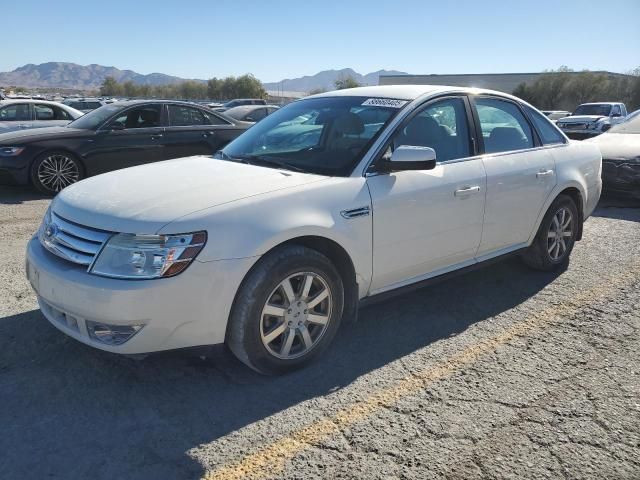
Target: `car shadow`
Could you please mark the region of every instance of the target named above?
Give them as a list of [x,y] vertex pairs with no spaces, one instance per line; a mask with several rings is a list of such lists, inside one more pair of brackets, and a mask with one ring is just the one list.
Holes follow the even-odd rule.
[[637,199],[609,194],[607,195],[603,195],[595,210],[592,215],[595,217],[600,217],[632,221],[640,222],[640,199]]
[[29,201],[45,199],[49,201],[52,197],[39,192],[30,186],[22,186],[0,184],[0,204],[20,204]]
[[280,377],[265,377],[250,371],[224,349],[215,349],[209,357],[203,358],[184,352],[170,352],[136,360],[99,351],[83,345],[58,332],[35,310],[0,319],[0,423],[4,431],[0,438],[0,471],[9,478],[19,478],[53,476],[59,478],[198,478],[204,473],[202,466],[187,454],[189,450],[220,438],[304,401],[324,396],[350,384],[360,377],[442,339],[458,334],[471,326],[501,313],[525,301],[553,281],[559,274],[531,272],[516,259],[511,259],[363,309],[357,322],[343,325],[335,341],[322,358],[305,369]]

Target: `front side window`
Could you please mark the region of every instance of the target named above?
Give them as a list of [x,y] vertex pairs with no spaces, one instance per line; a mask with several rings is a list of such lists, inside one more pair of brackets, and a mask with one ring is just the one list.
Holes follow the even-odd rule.
[[156,104],[154,105],[145,105],[127,110],[110,122],[109,127],[114,127],[127,129],[150,128],[161,127],[161,105]]
[[266,117],[267,116],[267,112],[266,108],[257,108],[250,112],[246,115],[245,120],[253,122],[256,122]]
[[71,128],[94,130],[101,126],[113,115],[117,114],[117,112],[122,111],[125,107],[116,103],[103,106],[84,115],[68,125]]
[[475,99],[476,108],[480,123],[485,150],[485,153],[495,153],[525,149],[534,147],[533,135],[531,128],[518,106],[511,102],[494,98],[481,97]]
[[471,151],[468,123],[464,101],[460,98],[447,98],[430,104],[415,116],[395,134],[392,143],[392,150],[403,145],[429,147],[434,149],[436,153],[436,158],[438,162],[468,157]]
[[566,141],[560,131],[543,115],[534,109],[533,108],[525,107],[534,126],[537,130],[540,137],[544,145],[559,144],[565,143]]
[[[294,102],[278,110],[265,118],[228,145],[215,157],[266,165],[278,165],[292,169],[327,175],[342,176],[349,175],[371,144],[388,123],[407,102],[401,100],[385,99],[371,99],[367,97],[339,96],[314,98]],[[380,114],[374,117],[361,115],[364,107],[379,108]]]
[[29,104],[12,104],[7,106],[0,109],[0,121],[29,121],[30,119]]
[[180,105],[169,105],[169,120],[171,126],[196,126],[207,125],[207,123],[204,115],[200,110],[193,108]]
[[620,106],[618,105],[614,105],[612,111],[612,116],[620,116],[622,115]]

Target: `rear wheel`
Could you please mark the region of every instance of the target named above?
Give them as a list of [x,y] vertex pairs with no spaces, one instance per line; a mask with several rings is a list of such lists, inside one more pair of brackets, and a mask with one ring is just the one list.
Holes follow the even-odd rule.
[[31,168],[31,179],[34,186],[41,192],[51,195],[55,195],[64,188],[84,178],[81,164],[74,156],[69,153],[60,151],[53,152],[47,152],[39,156],[34,162]]
[[343,312],[344,294],[342,279],[335,267],[328,258],[316,251],[302,246],[288,245],[275,250],[261,259],[250,272],[240,288],[234,303],[227,335],[227,344],[237,357],[254,370],[267,374],[283,373],[303,366],[319,355],[331,342],[337,332]]
[[545,215],[534,240],[532,244],[523,255],[523,259],[527,265],[538,270],[549,271],[564,267],[568,264],[570,255],[575,243],[581,220],[578,215],[578,209],[571,197],[561,194],[552,204]]

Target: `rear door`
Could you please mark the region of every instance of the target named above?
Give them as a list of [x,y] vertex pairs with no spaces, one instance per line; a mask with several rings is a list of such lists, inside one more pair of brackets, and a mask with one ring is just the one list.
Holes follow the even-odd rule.
[[164,138],[164,117],[161,104],[154,103],[134,106],[123,111],[113,118],[103,127],[88,142],[85,153],[86,165],[90,175],[127,167],[163,160]]
[[167,108],[168,114],[168,123],[163,141],[165,147],[163,154],[165,159],[179,158],[195,155],[211,155],[223,147],[237,135],[238,131],[234,125],[211,112],[192,106],[177,104],[168,104]]
[[520,106],[515,102],[505,98],[488,96],[471,97],[477,124],[479,128],[480,145],[484,154],[483,161],[487,176],[486,203],[482,239],[478,253],[478,257],[525,246],[536,224],[537,219],[544,204],[556,183],[554,156],[541,143]]

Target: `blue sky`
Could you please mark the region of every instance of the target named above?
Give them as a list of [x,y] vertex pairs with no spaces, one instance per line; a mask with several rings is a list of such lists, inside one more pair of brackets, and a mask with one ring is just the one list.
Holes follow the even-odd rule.
[[265,1],[253,0],[192,0],[176,1],[110,0],[106,2],[79,1],[23,0],[2,9],[2,43],[0,59],[0,71],[7,71],[27,63],[66,61],[83,64],[96,63],[144,73],[158,72],[193,78],[205,78],[252,73],[263,81],[273,81],[315,73],[325,69],[351,67],[363,74],[384,68],[417,73],[473,73],[535,71],[567,65],[573,68],[624,72],[640,66],[640,0],[538,0],[526,1],[330,0]]

